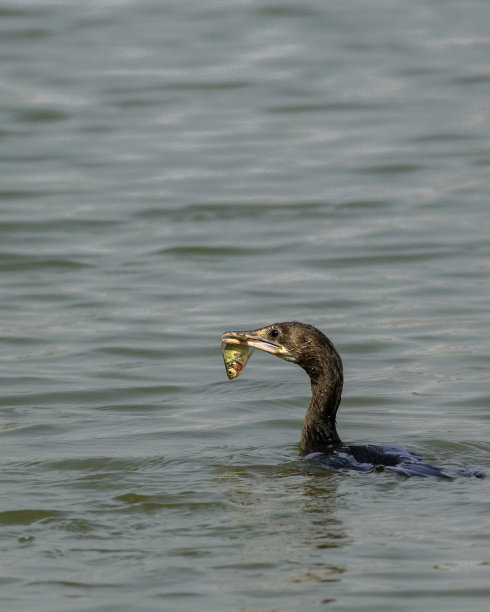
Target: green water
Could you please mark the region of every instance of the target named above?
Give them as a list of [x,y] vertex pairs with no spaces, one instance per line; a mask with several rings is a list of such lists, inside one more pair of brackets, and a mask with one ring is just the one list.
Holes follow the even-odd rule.
[[227,381],[218,340],[224,330],[255,328],[276,321],[295,319],[312,323],[330,335],[343,357],[346,378],[338,425],[345,442],[402,444],[435,464],[490,471],[489,414],[490,155],[488,2],[479,2],[283,2],[62,2],[0,2],[0,261],[1,389],[0,608],[7,611],[288,610],[487,610],[490,591],[489,480],[406,478],[388,473],[330,472],[298,457],[299,432],[309,396],[308,380],[300,368],[256,351],[241,377]]

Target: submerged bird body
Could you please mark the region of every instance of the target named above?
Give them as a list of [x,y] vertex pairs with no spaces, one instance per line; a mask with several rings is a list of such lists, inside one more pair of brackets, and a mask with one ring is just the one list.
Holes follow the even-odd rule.
[[312,395],[303,423],[300,441],[301,452],[307,457],[321,462],[332,469],[350,469],[358,471],[366,471],[377,468],[383,468],[407,475],[451,477],[456,474],[482,476],[482,472],[470,472],[453,468],[440,468],[424,463],[419,455],[398,446],[358,445],[346,445],[341,441],[336,428],[336,415],[341,399],[343,383],[343,368],[341,358],[331,341],[318,329],[310,325],[294,321],[273,324],[256,330],[227,332],[220,339],[228,345],[239,344],[264,351],[296,364],[305,370],[310,379]]

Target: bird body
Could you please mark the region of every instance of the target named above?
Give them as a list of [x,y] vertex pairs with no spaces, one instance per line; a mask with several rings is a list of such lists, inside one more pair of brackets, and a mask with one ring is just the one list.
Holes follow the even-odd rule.
[[407,475],[450,477],[457,475],[470,475],[482,477],[483,473],[451,468],[441,468],[425,463],[418,454],[397,446],[367,445],[345,445],[338,434],[336,426],[336,414],[340,404],[343,385],[343,367],[341,358],[334,345],[328,337],[312,325],[293,321],[273,324],[256,330],[227,332],[221,336],[221,341],[227,345],[242,345],[251,349],[256,348],[297,364],[306,372],[310,379],[312,395],[304,420],[301,432],[300,444],[301,452],[308,458],[319,460],[334,469],[352,469],[358,471],[366,471],[374,469],[386,469]]

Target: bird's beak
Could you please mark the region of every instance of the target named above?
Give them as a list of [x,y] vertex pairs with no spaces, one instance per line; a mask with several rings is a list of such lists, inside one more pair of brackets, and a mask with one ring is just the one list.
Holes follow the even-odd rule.
[[251,348],[255,348],[274,355],[287,360],[290,360],[289,352],[279,343],[264,337],[265,333],[267,332],[267,328],[251,331],[233,331],[225,332],[221,337],[221,341],[230,344],[245,344]]

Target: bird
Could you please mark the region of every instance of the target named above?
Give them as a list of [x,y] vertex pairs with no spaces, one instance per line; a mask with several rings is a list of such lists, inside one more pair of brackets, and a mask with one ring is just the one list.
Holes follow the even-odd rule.
[[[379,470],[386,470],[409,476],[452,478],[459,475],[466,476],[485,477],[483,472],[451,467],[438,467],[425,462],[419,454],[397,445],[349,445],[343,443],[337,431],[336,416],[341,400],[343,385],[343,366],[341,357],[331,340],[321,331],[312,325],[295,321],[274,323],[252,331],[228,331],[221,335],[222,346],[237,345],[250,349],[258,349],[300,366],[309,376],[312,394],[303,423],[300,440],[300,450],[303,458],[321,461],[326,467],[337,470],[345,469],[365,472]],[[240,365],[238,372],[243,370],[246,362]]]

